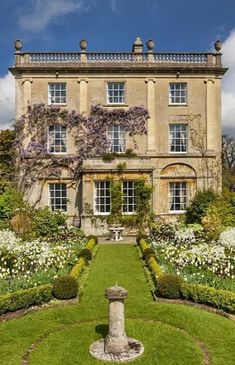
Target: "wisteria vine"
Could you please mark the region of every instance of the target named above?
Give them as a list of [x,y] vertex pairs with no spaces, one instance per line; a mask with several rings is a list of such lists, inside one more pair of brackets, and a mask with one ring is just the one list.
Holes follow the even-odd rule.
[[[110,149],[110,141],[107,134],[107,127],[111,125],[118,125],[123,126],[128,134],[133,140],[136,149],[137,145],[134,135],[143,135],[147,133],[146,122],[149,117],[148,110],[143,106],[137,106],[131,107],[126,110],[122,109],[118,109],[108,110],[100,105],[95,105],[91,107],[91,111],[88,117],[75,111],[69,111],[56,106],[47,106],[44,104],[36,104],[32,106],[29,105],[27,112],[17,121],[15,126],[16,132],[16,139],[15,146],[17,151],[18,159],[17,164],[19,173],[18,180],[20,189],[24,192],[32,186],[39,178],[44,179],[53,176],[60,176],[63,168],[67,168],[70,174],[74,179],[79,180],[81,174],[83,161],[88,158],[102,155]],[[73,154],[64,157],[53,155],[48,152],[47,139],[48,127],[55,125],[64,125],[74,138],[75,150]]]

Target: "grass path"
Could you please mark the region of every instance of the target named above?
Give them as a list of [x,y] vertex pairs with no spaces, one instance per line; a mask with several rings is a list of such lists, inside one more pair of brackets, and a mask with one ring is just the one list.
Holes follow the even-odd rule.
[[[104,289],[115,284],[125,287],[128,291],[129,295],[125,302],[126,324],[127,334],[143,342],[145,346],[145,352],[143,356],[135,361],[135,365],[201,365],[205,364],[218,365],[235,365],[235,324],[223,317],[197,309],[180,305],[166,304],[157,304],[153,301],[146,282],[143,270],[135,247],[131,245],[101,245],[91,268],[87,286],[79,304],[42,310],[24,317],[0,324],[0,347],[1,365],[16,365],[20,364],[43,365],[49,364],[54,365],[93,365],[101,363],[90,357],[88,350],[90,344],[107,333],[107,301],[104,297]],[[203,356],[202,345],[205,353],[208,349],[207,357]],[[32,352],[28,350],[33,343]]]

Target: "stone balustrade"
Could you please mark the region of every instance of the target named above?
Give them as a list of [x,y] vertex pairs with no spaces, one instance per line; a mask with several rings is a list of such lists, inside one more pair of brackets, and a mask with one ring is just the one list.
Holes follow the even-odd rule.
[[151,53],[153,52],[145,53],[116,53],[94,52],[42,52],[26,53],[16,52],[16,62],[15,66],[34,64],[54,64],[85,63],[90,64],[99,63],[103,64],[107,63],[126,64],[137,63],[167,64],[189,64],[209,66],[213,65],[221,67],[221,53]]

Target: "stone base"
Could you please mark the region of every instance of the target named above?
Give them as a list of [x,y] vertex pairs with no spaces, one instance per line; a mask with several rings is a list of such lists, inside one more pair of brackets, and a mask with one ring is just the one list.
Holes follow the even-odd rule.
[[90,354],[95,358],[99,360],[107,361],[112,362],[110,361],[117,362],[126,362],[134,360],[134,359],[143,354],[144,350],[144,347],[142,343],[134,339],[130,338],[128,338],[128,343],[129,347],[128,350],[119,354],[106,353],[105,350],[105,341],[106,340],[102,339],[93,343],[90,347]]

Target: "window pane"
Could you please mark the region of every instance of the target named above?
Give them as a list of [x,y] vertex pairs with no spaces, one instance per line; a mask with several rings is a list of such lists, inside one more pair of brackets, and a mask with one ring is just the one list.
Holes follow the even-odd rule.
[[48,86],[48,100],[49,104],[53,104],[54,103],[59,104],[66,103],[66,83],[49,83]]
[[57,125],[53,126],[49,126],[48,133],[48,151],[51,153],[65,153],[67,148],[67,144],[66,127],[64,126]]
[[110,211],[110,182],[108,181],[96,181],[95,184],[95,211],[98,213],[109,213]]
[[181,124],[183,125],[170,125],[169,128],[169,138],[170,152],[186,152],[187,150],[187,125]]
[[170,190],[170,211],[185,211],[187,206],[187,189],[186,182],[170,182],[170,186],[169,184]]
[[169,103],[172,104],[186,104],[187,102],[187,84],[185,83],[170,83],[169,86]]
[[108,103],[115,103],[119,104],[120,103],[124,103],[124,92],[125,84],[123,83],[116,83],[108,82],[107,85],[107,98]]
[[136,210],[136,202],[135,189],[135,185],[134,181],[123,181],[123,212],[126,213],[134,213]]
[[53,183],[49,184],[49,201],[50,207],[52,211],[57,210],[57,209],[67,211],[67,185],[62,183]]
[[124,127],[119,125],[112,125],[108,127],[108,129],[107,133],[111,143],[111,149],[110,147],[111,152],[115,152],[120,153],[125,152],[126,139],[126,132]]

